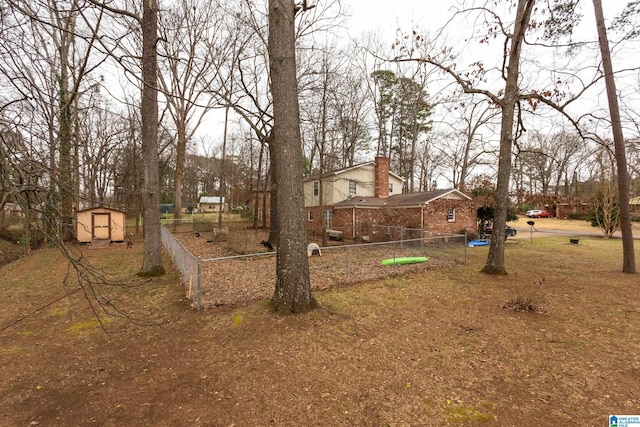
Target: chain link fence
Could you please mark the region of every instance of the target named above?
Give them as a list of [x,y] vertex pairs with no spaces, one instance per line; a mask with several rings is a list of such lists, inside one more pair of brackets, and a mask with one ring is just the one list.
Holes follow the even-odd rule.
[[196,309],[200,310],[202,306],[202,289],[201,260],[197,257],[190,253],[188,249],[171,233],[163,225],[161,228],[161,239],[164,246],[176,267],[181,273],[187,297],[193,304]]
[[[366,221],[359,221],[352,226],[342,227],[331,226],[325,230],[328,240],[336,242],[349,241],[365,243],[384,242],[417,239],[423,237],[425,231],[419,228],[414,228],[395,226],[382,225]],[[315,239],[321,239],[322,235],[322,230],[312,230],[311,237]]]
[[213,243],[234,253],[239,254],[251,254],[261,251],[261,240],[269,240],[269,231],[258,227],[251,227],[247,221],[226,222],[221,226],[219,226],[217,219],[203,217],[196,215],[192,215],[183,219],[169,219],[161,220],[161,223],[173,234],[178,235],[181,233],[194,233],[209,243]]
[[[276,253],[261,245],[261,240],[268,240],[269,231],[245,226],[246,222],[238,224],[228,223],[224,230],[216,230],[212,222],[193,221],[185,220],[178,222],[173,220],[162,228],[162,240],[174,263],[182,275],[187,295],[197,309],[214,306],[235,304],[253,300],[270,298],[273,294],[276,280]],[[361,238],[357,243],[349,244],[345,241],[331,241],[329,246],[319,248],[320,256],[309,256],[309,270],[312,289],[317,290],[327,289],[331,287],[443,267],[466,262],[466,235],[429,233],[423,230],[388,226],[371,227],[371,235],[382,236],[381,241],[371,242]],[[401,264],[392,262],[384,266],[381,261],[412,257],[427,257],[429,261]],[[221,248],[238,255],[228,256],[218,256]],[[317,243],[310,235],[309,242]],[[173,235],[169,229],[175,230]]]

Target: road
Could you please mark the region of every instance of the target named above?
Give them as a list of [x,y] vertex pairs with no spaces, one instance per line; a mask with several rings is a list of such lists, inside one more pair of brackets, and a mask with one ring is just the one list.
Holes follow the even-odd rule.
[[[531,219],[521,216],[517,222],[509,222],[508,225],[516,229],[518,233],[515,238],[520,239],[536,237],[548,237],[556,235],[565,235],[571,237],[587,236],[592,237],[602,237],[603,233],[600,229],[590,226],[590,222],[577,220],[568,220],[552,218],[547,218]],[[632,231],[634,235],[634,239],[640,239],[640,224],[634,223],[632,227]],[[621,232],[617,231],[613,237],[616,238],[621,238]],[[534,227],[527,225],[527,221],[534,221]]]

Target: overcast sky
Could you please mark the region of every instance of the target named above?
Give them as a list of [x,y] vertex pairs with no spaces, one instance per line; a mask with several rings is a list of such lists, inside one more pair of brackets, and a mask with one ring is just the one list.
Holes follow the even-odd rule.
[[[380,33],[389,46],[395,41],[398,28],[404,35],[415,29],[422,35],[435,34],[452,16],[454,11],[461,8],[459,0],[341,0],[350,16],[347,26],[351,37],[358,38],[362,33],[375,31]],[[458,64],[482,60],[487,66],[496,65],[501,61],[502,46],[485,47],[477,43],[460,43],[464,38],[469,37],[472,23],[469,19],[468,26],[460,25],[458,21],[446,31],[446,45],[454,48],[454,53],[460,54]],[[620,35],[609,31],[610,46],[614,52],[613,62],[614,70],[640,68],[640,59],[636,49],[640,42],[625,43],[627,51],[622,51],[615,42]],[[578,11],[582,14],[581,24],[574,33],[573,41],[597,41],[596,28],[592,0],[581,0]],[[625,7],[629,0],[602,0],[607,26]],[[575,58],[575,61],[584,61],[585,66],[593,66],[599,55],[596,44],[592,44],[592,51],[584,51],[584,57]],[[552,68],[562,58],[556,58],[548,48],[538,60],[549,60]],[[502,16],[508,24],[512,19],[511,14]],[[475,2],[467,0],[467,6]],[[624,87],[624,82],[620,81],[618,85]],[[483,3],[476,0],[476,4]],[[485,31],[481,27],[479,31]]]
[[[344,5],[350,10],[352,27],[352,33],[361,30],[371,30],[378,29],[386,33],[394,34],[400,23],[402,29],[410,29],[416,22],[420,28],[437,28],[443,25],[445,21],[451,14],[451,10],[460,4],[459,0],[342,0]],[[610,19],[622,10],[629,0],[602,0],[605,19]],[[584,17],[585,25],[593,22],[593,9],[592,0],[581,0],[581,10]],[[595,24],[592,25],[595,32]]]
[[450,15],[449,8],[457,2],[449,0],[343,0],[351,16],[351,31],[355,36],[358,31],[378,30],[383,33],[393,35],[397,28],[409,29],[413,27],[428,28],[441,26],[445,18]]

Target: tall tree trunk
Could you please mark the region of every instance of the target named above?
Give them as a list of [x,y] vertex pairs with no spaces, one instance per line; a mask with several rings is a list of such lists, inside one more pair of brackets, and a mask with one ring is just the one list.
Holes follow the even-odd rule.
[[179,119],[177,125],[177,133],[176,160],[174,183],[175,192],[174,195],[174,219],[182,219],[182,198],[183,178],[185,165],[187,140],[186,131],[186,125],[183,119]]
[[[257,167],[256,186],[256,190],[254,195],[253,216],[253,225],[254,229],[258,229],[259,214],[260,196],[261,198],[260,192],[262,176],[263,160],[266,143],[265,141],[260,141],[260,149],[258,163]],[[262,187],[265,193],[267,189],[266,184]],[[263,206],[263,212],[264,210],[264,204]]]
[[471,145],[473,142],[473,135],[467,135],[466,145],[464,149],[462,167],[461,165],[460,175],[458,183],[458,187],[457,187],[459,191],[464,192],[466,184],[466,177],[468,173],[469,163],[469,156]]
[[143,201],[144,217],[143,227],[144,233],[144,248],[143,265],[139,275],[144,276],[156,276],[164,274],[161,248],[160,217],[158,125],[157,78],[157,53],[156,49],[157,33],[157,0],[143,0],[142,32],[143,38],[142,73],[143,88],[141,109],[142,121],[142,128],[141,132],[144,169]]
[[311,293],[308,262],[306,248],[307,243],[304,220],[303,168],[296,72],[294,0],[269,0],[269,30],[268,45],[274,118],[273,137],[271,141],[275,167],[275,185],[277,185],[276,209],[279,227],[279,241],[276,260],[277,277],[272,302],[275,311],[285,313],[305,312],[315,307],[316,303]]
[[227,144],[228,132],[229,110],[231,108],[227,105],[225,108],[225,117],[223,135],[223,140],[221,160],[220,177],[220,188],[219,199],[220,201],[218,217],[218,226],[222,228],[223,222],[223,211],[226,192],[226,148]]
[[[72,137],[72,102],[69,90],[69,39],[71,35],[63,32],[60,42],[59,50],[60,56],[59,93],[59,156],[58,183],[60,195],[61,240],[66,241],[73,239],[72,225],[73,205],[72,164],[72,148],[73,144]],[[71,25],[66,21],[64,25],[68,27]],[[66,17],[68,21],[74,18]]]
[[[269,211],[269,232],[268,241],[271,243],[279,243],[279,232],[278,213],[276,208],[277,204],[278,189],[276,184],[275,169],[276,167],[274,154],[270,154],[270,162],[265,181],[265,190],[263,193],[263,223],[262,228],[267,229],[267,211],[266,207],[268,198],[270,200]],[[269,148],[270,146],[270,153],[272,153],[272,140],[270,136]]]
[[600,48],[601,52],[613,135],[617,168],[619,209],[620,213],[620,226],[622,234],[623,250],[623,273],[636,273],[634,247],[629,200],[629,179],[624,141],[619,110],[612,63],[602,8],[601,0],[593,0]]
[[504,254],[506,237],[505,230],[509,197],[509,183],[511,167],[515,107],[519,96],[519,85],[518,81],[521,49],[526,30],[528,25],[535,0],[519,0],[513,34],[511,36],[511,41],[504,97],[502,101],[502,114],[500,138],[500,146],[494,224],[488,256],[484,267],[481,271],[491,274],[506,274]]
[[321,106],[322,110],[321,117],[321,129],[319,153],[319,209],[321,217],[322,246],[328,246],[328,240],[327,229],[329,225],[325,216],[324,183],[323,176],[325,172],[325,159],[327,132],[327,103],[328,81],[329,77],[327,59],[325,54],[324,61],[324,74],[322,93],[322,101]]

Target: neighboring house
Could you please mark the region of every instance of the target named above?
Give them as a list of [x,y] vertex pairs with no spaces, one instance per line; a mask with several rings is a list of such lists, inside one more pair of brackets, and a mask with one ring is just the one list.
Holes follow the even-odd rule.
[[21,206],[17,203],[10,202],[6,202],[2,208],[2,218],[11,216],[16,217],[23,217],[25,216]]
[[[389,171],[389,159],[378,157],[375,162],[371,162],[323,175],[324,208],[320,209],[316,188],[317,177],[305,180],[305,194],[306,228],[309,234],[318,234],[322,229],[322,220],[325,219],[327,229],[340,231],[345,239],[363,238],[363,224],[371,224],[421,229],[441,233],[456,233],[465,230],[473,232],[477,229],[477,205],[471,198],[458,190],[452,189],[406,194],[399,194],[403,179]],[[355,191],[351,191],[354,185],[351,181],[355,181]]]
[[200,212],[218,212],[220,207],[222,201],[222,211],[226,211],[225,206],[225,200],[223,196],[221,201],[220,197],[216,196],[202,196],[199,201],[197,207]]
[[81,243],[94,243],[97,241],[103,241],[107,242],[116,241],[120,242],[125,240],[125,212],[113,209],[100,208],[93,208],[77,211],[75,214],[75,221],[76,239]]
[[185,213],[189,214],[196,213],[198,210],[198,203],[194,202],[187,202],[183,201],[182,204],[182,212]]
[[174,212],[174,204],[169,203],[163,204],[161,202],[160,206],[160,210],[161,214],[173,214]]
[[[194,202],[187,202],[183,201],[181,208],[182,213],[190,214],[198,212],[199,208],[199,204]],[[160,203],[160,210],[161,214],[175,214],[175,205],[172,203]]]
[[630,210],[633,215],[640,215],[640,197],[634,197],[636,198],[631,198],[629,202],[630,206]]

